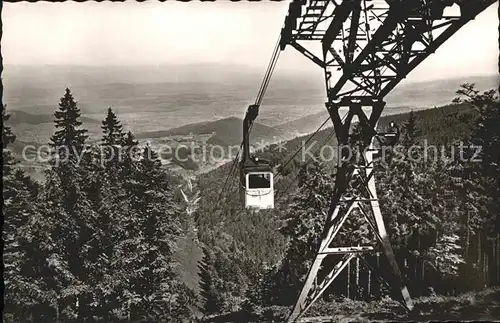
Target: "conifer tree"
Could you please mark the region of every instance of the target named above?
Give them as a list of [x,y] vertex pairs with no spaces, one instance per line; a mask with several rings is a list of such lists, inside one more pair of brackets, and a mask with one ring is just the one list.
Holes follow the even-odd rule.
[[124,239],[116,247],[117,267],[127,266],[124,274],[127,280],[123,288],[136,293],[126,297],[132,301],[131,311],[133,317],[142,316],[154,321],[163,321],[178,317],[179,318],[190,314],[185,304],[189,303],[190,292],[180,280],[176,270],[177,264],[173,258],[177,239],[182,235],[180,220],[181,208],[174,202],[174,192],[167,173],[162,168],[157,153],[148,145],[143,149],[140,160],[134,164],[124,186],[128,195],[126,217],[122,220]]
[[116,168],[118,165],[117,161],[121,161],[123,152],[121,149],[125,142],[125,135],[122,130],[122,126],[116,115],[111,108],[108,108],[107,116],[102,122],[102,129],[104,134],[102,140],[102,147],[105,148],[105,156],[104,156],[106,163],[106,168],[110,170],[117,175]]
[[[46,203],[61,206],[58,214],[49,211],[49,214],[59,226],[56,230],[62,231],[59,244],[65,247],[57,256],[57,264],[64,264],[64,271],[58,270],[62,273],[67,272],[72,278],[61,283],[66,289],[68,297],[68,304],[76,316],[80,319],[87,315],[89,310],[89,292],[82,293],[82,289],[86,287],[89,270],[85,264],[88,250],[88,243],[94,232],[94,228],[88,219],[96,216],[96,212],[92,208],[92,204],[86,193],[86,189],[89,184],[88,177],[93,178],[91,171],[94,167],[90,165],[79,166],[91,157],[86,153],[82,155],[87,137],[87,130],[82,128],[81,115],[80,110],[68,87],[60,101],[58,110],[54,112],[55,118],[54,122],[57,130],[51,138],[50,144],[55,150],[55,156],[59,158],[47,173],[46,191],[53,191],[53,194],[45,194]],[[55,218],[60,218],[65,220],[56,220]],[[80,156],[84,159],[77,160]]]
[[60,293],[61,274],[51,266],[51,260],[62,255],[59,248],[61,240],[55,242],[53,237],[58,233],[53,215],[59,210],[52,205],[47,209],[37,198],[36,193],[31,189],[32,181],[18,170],[15,175],[15,189],[16,193],[5,210],[6,224],[4,228],[4,236],[6,241],[4,258],[6,269],[5,274],[7,310],[20,322],[29,321],[30,316],[42,321],[50,321]]
[[133,147],[137,146],[139,143],[135,138],[131,131],[129,131],[126,135],[125,139],[124,140],[124,147],[132,148]]
[[416,118],[414,114],[413,109],[409,114],[407,121],[403,124],[402,129],[403,135],[401,139],[403,145],[407,148],[408,148],[416,143],[421,133],[421,131],[418,126]]
[[65,95],[60,99],[59,108],[54,114],[55,118],[54,122],[57,129],[55,133],[51,138],[50,145],[60,152],[61,147],[67,149],[71,157],[75,152],[79,153],[83,148],[88,137],[87,130],[81,128],[82,122],[79,120],[81,113],[73,96],[69,88],[66,88]]
[[[6,112],[6,106],[4,105],[2,111],[2,173],[3,185],[2,222],[4,261],[5,268],[4,277],[5,281],[2,282],[2,290],[7,289],[7,297],[5,301],[11,308],[7,313],[14,316],[22,307],[22,305],[23,291],[18,290],[19,286],[17,282],[21,277],[20,267],[22,264],[22,244],[19,240],[18,230],[20,226],[24,225],[27,221],[29,216],[28,212],[29,208],[23,209],[31,204],[25,204],[33,198],[24,183],[24,177],[21,170],[15,171],[11,168],[15,162],[8,148],[9,145],[15,141],[16,137],[12,132],[10,127],[6,123],[10,117]],[[18,297],[13,296],[17,292],[19,292]],[[4,296],[2,292],[2,303]]]
[[4,123],[11,117],[5,114],[5,105],[2,114],[3,127],[2,131],[3,149],[2,153],[3,163],[2,167],[3,173],[3,200],[2,211],[3,217],[4,263],[5,267],[4,278],[4,288],[6,297],[5,302],[7,306],[6,314],[16,321],[27,321],[30,315],[41,315],[49,310],[46,301],[50,294],[50,289],[45,284],[51,277],[40,277],[42,272],[48,275],[47,258],[43,251],[48,245],[47,236],[48,232],[41,233],[45,236],[41,238],[37,233],[41,226],[34,225],[40,214],[38,199],[39,185],[30,178],[21,170],[11,168],[15,163],[8,148],[16,139],[9,126]]
[[109,146],[118,145],[122,146],[125,142],[125,135],[122,130],[122,126],[115,113],[113,112],[111,106],[108,110],[106,118],[102,121],[102,125],[101,127],[103,131],[104,135],[102,139],[103,144]]
[[130,130],[125,136],[123,145],[125,173],[125,177],[130,172],[132,165],[132,161],[135,160],[136,154],[135,149],[138,145],[140,143],[136,140],[135,140],[134,136]]

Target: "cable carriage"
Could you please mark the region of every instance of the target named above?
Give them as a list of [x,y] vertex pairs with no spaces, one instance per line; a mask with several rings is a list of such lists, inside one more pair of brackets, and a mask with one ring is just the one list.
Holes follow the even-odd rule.
[[258,114],[258,105],[250,105],[243,122],[243,155],[240,164],[240,198],[246,209],[252,209],[257,210],[274,208],[274,196],[273,173],[272,169],[268,161],[262,160],[255,156],[250,156],[249,141],[249,135],[250,129],[254,121]]
[[391,121],[388,128],[387,132],[381,134],[385,140],[385,144],[389,145],[390,146],[394,146],[398,141],[400,137],[400,133],[399,126],[393,121]]
[[261,160],[255,157],[244,163],[241,169],[241,184],[240,197],[245,208],[258,210],[263,209],[274,209],[274,198],[273,175],[272,169],[267,161]]

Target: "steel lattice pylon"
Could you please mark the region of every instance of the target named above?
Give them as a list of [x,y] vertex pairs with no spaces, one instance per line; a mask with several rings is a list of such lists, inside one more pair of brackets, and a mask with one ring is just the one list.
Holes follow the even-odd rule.
[[[292,0],[281,34],[280,45],[281,51],[290,45],[323,69],[328,100],[326,106],[332,120],[339,145],[349,145],[349,133],[352,120],[356,116],[365,129],[363,141],[370,148],[363,155],[363,160],[358,163],[339,158],[334,191],[318,251],[288,321],[293,322],[300,318],[331,284],[346,265],[353,259],[374,251],[379,247],[384,252],[392,270],[392,286],[401,294],[404,305],[411,310],[412,301],[404,284],[389,241],[378,201],[373,170],[374,139],[377,135],[376,126],[384,108],[384,97],[417,66],[463,26],[496,1],[492,0]],[[374,246],[339,247],[331,245],[346,219],[356,209],[365,218],[375,235],[378,244]],[[329,256],[343,254],[343,258],[335,265],[325,261]],[[348,109],[345,121],[340,116],[340,109]],[[345,196],[347,188],[353,189],[357,194]],[[320,49],[313,50],[313,45],[320,45]],[[366,108],[372,110],[368,115]]]

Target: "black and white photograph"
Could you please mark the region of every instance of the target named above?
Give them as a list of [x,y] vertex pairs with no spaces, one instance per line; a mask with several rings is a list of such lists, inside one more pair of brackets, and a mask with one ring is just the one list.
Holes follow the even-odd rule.
[[500,12],[498,0],[406,0],[116,1],[0,1],[2,144],[2,323],[258,323],[437,322],[500,321]]

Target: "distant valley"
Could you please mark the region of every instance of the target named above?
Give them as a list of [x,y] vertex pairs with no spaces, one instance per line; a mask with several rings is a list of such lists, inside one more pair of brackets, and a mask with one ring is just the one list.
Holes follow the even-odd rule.
[[[25,67],[6,66],[3,73],[4,91],[4,103],[12,116],[9,122],[18,139],[12,150],[19,154],[25,144],[41,145],[47,143],[53,132],[53,113],[66,86],[70,88],[82,111],[82,122],[89,131],[91,141],[99,141],[101,134],[101,122],[108,107],[112,107],[122,122],[126,131],[131,130],[141,142],[149,142],[155,146],[168,142],[178,145],[192,142],[198,145],[238,146],[242,138],[242,119],[248,105],[252,103],[260,84],[260,74],[243,68],[219,68],[209,65],[182,67],[132,68],[128,70],[114,68],[80,67],[65,68],[59,67]],[[252,130],[252,143],[262,146],[312,133],[329,117],[323,105],[326,97],[321,81],[309,75],[278,74],[272,81],[261,106],[259,116]],[[384,114],[388,115],[445,105],[451,102],[459,85],[465,82],[476,83],[478,88],[484,90],[496,87],[499,83],[496,76],[482,76],[417,83],[403,83],[386,98],[387,104]],[[190,163],[189,169],[196,172],[209,170],[218,165]],[[171,165],[179,170],[187,166],[175,161]],[[169,137],[178,138],[172,141]],[[328,122],[325,127],[332,126]]]

